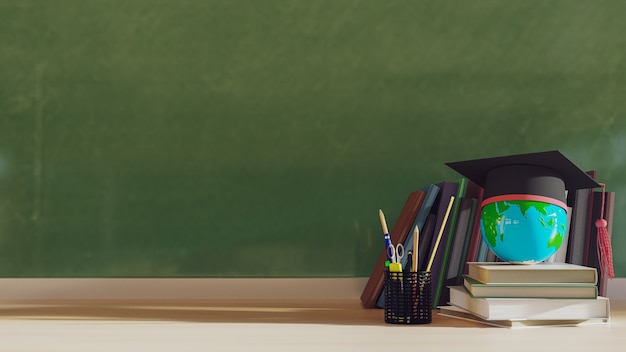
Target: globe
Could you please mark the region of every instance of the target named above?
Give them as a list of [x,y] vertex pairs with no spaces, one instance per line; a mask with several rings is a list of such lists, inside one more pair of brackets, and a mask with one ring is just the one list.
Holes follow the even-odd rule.
[[565,209],[559,206],[541,201],[521,200],[495,201],[483,206],[480,221],[483,238],[491,250],[500,258],[509,262],[525,264],[532,264],[544,261],[556,252],[563,242],[567,233],[567,214]]

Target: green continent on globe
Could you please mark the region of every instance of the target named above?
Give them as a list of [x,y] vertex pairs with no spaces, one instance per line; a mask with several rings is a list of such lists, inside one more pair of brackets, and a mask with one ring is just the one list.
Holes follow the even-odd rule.
[[548,203],[537,202],[531,201],[509,201],[506,203],[508,203],[519,206],[521,212],[523,216],[527,217],[526,213],[527,213],[528,209],[533,208],[537,210],[541,214],[545,215],[548,213],[546,209],[548,207],[552,205]]
[[[482,210],[482,216],[481,216],[484,228],[485,236],[492,247],[496,247],[496,239],[498,235],[502,236],[505,234],[499,234],[497,229],[498,225],[504,216],[501,213],[510,207],[504,202],[497,202],[495,203],[490,203],[484,206]],[[498,209],[496,209],[496,205],[498,205]]]
[[[565,224],[560,224],[559,226],[560,232],[559,230],[555,236],[551,236],[548,240],[548,247],[554,247],[558,249],[561,245],[564,239],[564,236],[560,234],[565,234],[567,229]],[[554,219],[552,217],[548,222],[548,226],[553,226]]]

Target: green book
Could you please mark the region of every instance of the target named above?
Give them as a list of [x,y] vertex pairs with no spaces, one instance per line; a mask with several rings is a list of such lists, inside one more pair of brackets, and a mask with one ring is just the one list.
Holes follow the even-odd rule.
[[550,283],[497,283],[485,284],[470,277],[467,275],[463,275],[463,285],[468,292],[474,297],[481,298],[485,298],[489,297],[494,298],[596,298],[598,294],[597,286],[593,284]]

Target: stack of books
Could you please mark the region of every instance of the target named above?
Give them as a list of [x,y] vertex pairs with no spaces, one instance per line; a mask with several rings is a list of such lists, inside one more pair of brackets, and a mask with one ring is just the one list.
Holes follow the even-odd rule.
[[608,324],[610,319],[609,298],[599,296],[597,287],[598,275],[596,268],[567,263],[544,263],[532,265],[513,264],[505,262],[469,262],[467,275],[463,275],[463,285],[450,286],[449,306],[439,306],[441,315],[470,320],[496,326],[511,327],[562,326],[572,326],[596,324]]

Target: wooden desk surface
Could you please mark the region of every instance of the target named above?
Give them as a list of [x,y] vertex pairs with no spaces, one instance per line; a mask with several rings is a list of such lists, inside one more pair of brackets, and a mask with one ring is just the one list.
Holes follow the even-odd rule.
[[363,309],[358,300],[281,300],[154,300],[56,301],[22,301],[0,302],[0,351],[232,351],[376,351],[387,350],[454,351],[547,351],[623,351],[626,347],[626,301],[611,300],[611,323],[606,326],[560,327],[517,329],[498,328],[441,316],[435,310],[432,324],[407,326],[384,324],[382,309]]

